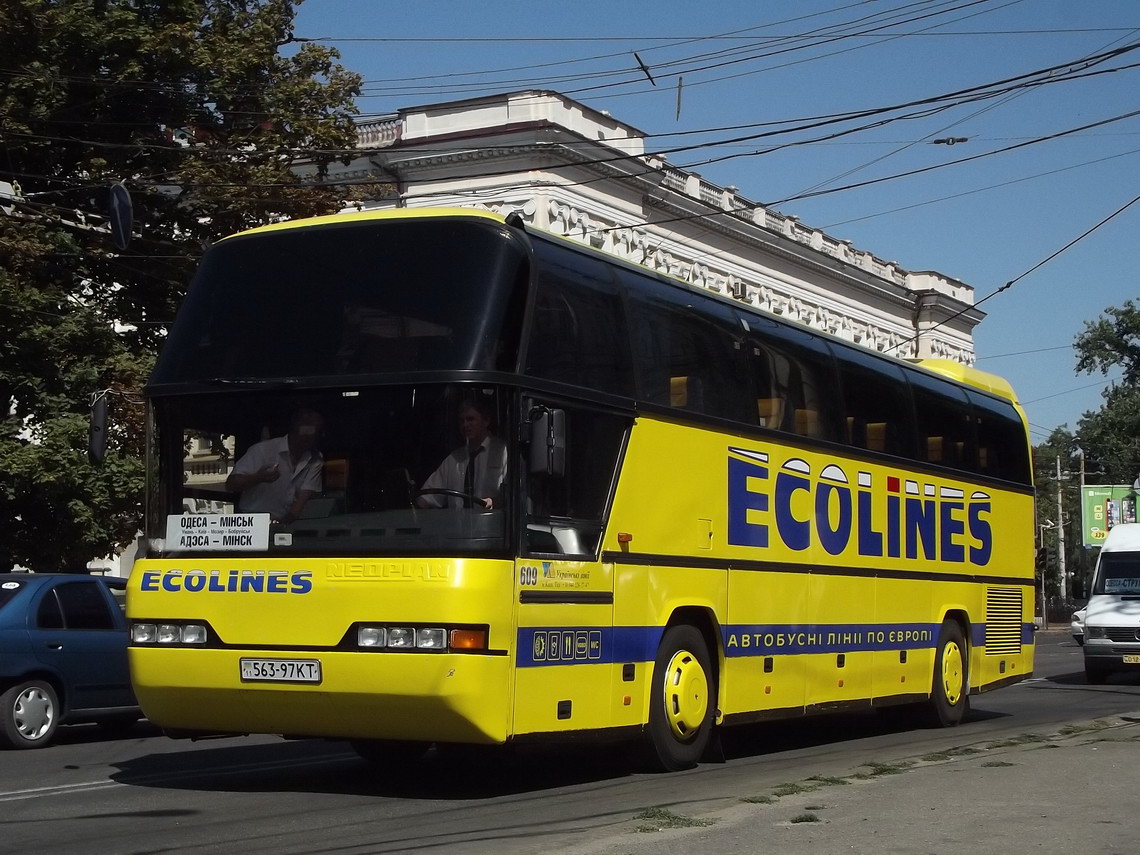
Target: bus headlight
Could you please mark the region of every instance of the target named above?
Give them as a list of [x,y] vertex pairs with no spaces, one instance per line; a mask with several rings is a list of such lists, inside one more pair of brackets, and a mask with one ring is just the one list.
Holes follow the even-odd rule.
[[387,646],[391,648],[415,648],[415,643],[416,631],[410,627],[389,627],[387,631]]
[[181,642],[185,644],[204,644],[207,638],[206,628],[204,626],[195,624],[188,624],[182,627],[181,636]]
[[144,623],[130,624],[130,642],[136,645],[162,645],[167,646],[190,645],[205,645],[209,637],[208,626],[200,623]]
[[446,634],[444,628],[422,628],[417,630],[416,641],[416,647],[422,649],[444,649],[446,646]]
[[387,632],[386,627],[368,626],[358,627],[357,638],[357,644],[361,647],[384,647],[387,643]]

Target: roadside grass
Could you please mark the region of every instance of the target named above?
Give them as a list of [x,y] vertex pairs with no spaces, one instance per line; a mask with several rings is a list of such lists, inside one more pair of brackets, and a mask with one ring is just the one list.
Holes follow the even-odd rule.
[[648,821],[637,827],[636,831],[642,833],[657,832],[667,829],[697,827],[705,827],[713,824],[712,820],[704,820],[681,815],[665,808],[649,808],[636,815],[635,819]]
[[967,746],[946,749],[942,751],[922,756],[920,759],[925,762],[936,762],[948,760],[957,757],[968,756],[983,753],[985,749]]
[[[1097,735],[1090,742],[1116,741],[1111,734],[1098,735],[1100,731],[1116,726],[1110,721],[1098,720],[1092,722],[1061,727],[1053,734],[1026,733],[980,746],[958,746],[924,755],[915,760],[902,760],[891,762],[869,762],[861,765],[860,770],[846,776],[832,776],[814,775],[797,782],[786,782],[773,787],[769,793],[739,797],[741,802],[760,805],[773,805],[782,798],[814,792],[824,787],[848,785],[855,782],[872,780],[883,776],[901,774],[912,769],[920,763],[934,763],[983,754],[995,749],[1031,746],[1042,749],[1062,747],[1053,743],[1058,740],[1086,733]],[[804,813],[795,816],[788,822],[798,824],[824,821],[811,812],[824,809],[824,805],[806,805]],[[998,768],[1013,767],[1018,764],[995,758],[979,764],[985,768]],[[1140,734],[1117,740],[1120,741],[1140,741]],[[693,819],[692,824],[704,824]],[[638,830],[658,830],[651,828]]]
[[870,771],[864,772],[856,772],[852,777],[859,780],[867,780],[886,775],[900,774],[904,772],[915,765],[914,761],[898,761],[893,763],[885,763],[873,762],[861,764]]

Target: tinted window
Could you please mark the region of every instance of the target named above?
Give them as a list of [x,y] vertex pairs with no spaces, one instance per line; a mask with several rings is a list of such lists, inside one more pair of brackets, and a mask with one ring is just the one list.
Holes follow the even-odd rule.
[[492,223],[443,218],[404,221],[376,220],[258,233],[221,242],[206,253],[155,372],[152,383],[239,377],[319,376],[433,369],[515,369],[518,330],[512,320],[524,295],[525,252],[504,227]]
[[948,382],[917,372],[908,372],[913,394],[916,421],[918,460],[977,472],[977,460],[969,401],[964,390]]
[[742,326],[748,329],[746,347],[753,397],[748,419],[751,423],[804,436],[829,440],[838,440],[837,383],[834,362],[826,346],[807,331],[786,326],[766,317],[741,314]]
[[619,274],[628,288],[640,397],[650,402],[741,421],[749,420],[754,402],[745,359],[744,333],[731,308],[680,287],[671,287],[649,277],[623,270]]
[[565,474],[561,476],[530,473],[527,486],[526,549],[529,553],[594,556],[598,548],[618,462],[629,420],[623,417],[575,408],[565,408],[566,431]]
[[98,582],[87,581],[83,582],[70,582],[59,585],[55,589],[62,609],[66,628],[71,629],[101,630],[114,628],[114,622],[107,602]]
[[977,437],[978,471],[993,477],[1025,484],[1031,483],[1029,452],[1025,429],[1017,410],[1008,402],[971,391],[967,391],[968,396],[973,406]]
[[878,452],[909,457],[915,457],[914,416],[909,390],[901,367],[858,348],[834,345],[843,394],[845,428],[848,442],[856,447]]
[[64,625],[63,615],[57,598],[55,589],[49,589],[44,595],[37,612],[36,626],[40,629],[62,629]]
[[626,396],[634,393],[628,331],[619,291],[612,278],[609,266],[599,260],[560,246],[536,240],[534,245],[538,267],[537,288],[527,351],[525,372],[530,375]]

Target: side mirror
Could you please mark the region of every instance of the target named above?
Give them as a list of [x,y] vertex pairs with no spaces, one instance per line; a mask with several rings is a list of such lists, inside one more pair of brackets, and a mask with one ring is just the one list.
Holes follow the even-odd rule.
[[539,407],[531,410],[529,446],[529,472],[536,474],[544,474],[562,477],[565,471],[566,429],[566,418],[564,410]]
[[89,432],[88,459],[92,464],[97,465],[102,463],[105,456],[107,440],[108,407],[106,393],[97,393],[91,405]]

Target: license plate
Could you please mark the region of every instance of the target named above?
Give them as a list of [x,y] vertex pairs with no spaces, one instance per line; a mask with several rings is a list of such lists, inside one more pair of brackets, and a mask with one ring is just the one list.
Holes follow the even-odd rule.
[[1123,664],[1140,664],[1140,654],[1127,654],[1122,656],[1122,660]]
[[240,662],[240,671],[242,682],[281,682],[304,683],[320,683],[322,678],[320,660],[280,659],[260,659],[242,658]]

